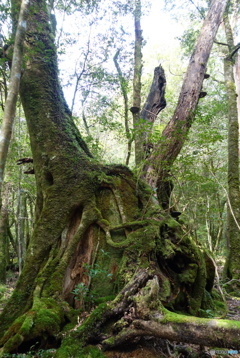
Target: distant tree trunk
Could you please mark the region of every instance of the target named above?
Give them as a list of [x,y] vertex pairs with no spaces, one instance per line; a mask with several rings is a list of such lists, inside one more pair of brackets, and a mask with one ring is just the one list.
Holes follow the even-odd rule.
[[141,0],[135,0],[134,22],[135,24],[135,40],[134,63],[134,67],[133,90],[133,105],[130,110],[131,110],[133,118],[134,135],[135,145],[135,162],[138,166],[143,158],[143,154],[141,138],[141,120],[140,116],[141,102],[141,87],[142,65],[142,45],[143,37],[142,39],[141,18]]
[[20,189],[18,193],[18,197],[17,220],[17,232],[18,252],[18,258],[19,274],[21,273],[26,254],[26,244],[27,246],[26,239],[26,194]]
[[28,9],[30,4],[30,0],[21,0],[21,7],[17,29],[15,39],[11,69],[10,81],[8,94],[4,109],[4,113],[1,132],[0,145],[0,206],[1,204],[1,189],[3,182],[5,165],[10,141],[12,132],[13,123],[15,115],[16,105],[21,75],[22,63],[22,51],[23,43],[27,26],[27,19]]
[[126,165],[129,165],[129,162],[131,154],[132,144],[133,140],[130,129],[129,124],[129,117],[128,112],[129,114],[128,95],[128,84],[123,75],[120,66],[118,62],[118,57],[120,53],[120,49],[118,49],[118,50],[114,56],[114,63],[117,71],[121,89],[122,94],[124,103],[124,116],[125,132],[127,139],[127,150]]
[[216,250],[219,250],[219,246],[222,239],[224,226],[224,221],[223,216],[225,209],[226,202],[226,198],[221,198],[219,194],[220,193],[217,193],[218,213],[218,228],[215,242],[213,251],[214,253],[218,251]]
[[8,232],[7,234],[8,226],[8,194],[9,196],[8,189],[8,184],[6,183],[3,189],[2,202],[0,221],[0,283],[5,285],[6,281],[6,274],[7,258],[8,254],[7,252],[8,246],[7,248]]
[[173,116],[163,132],[158,145],[154,149],[154,151],[147,161],[145,169],[145,176],[147,181],[150,185],[155,193],[157,191],[158,201],[167,209],[169,197],[166,193],[171,192],[171,181],[169,175],[170,170],[173,163],[177,157],[186,139],[195,116],[195,112],[199,99],[206,70],[206,66],[217,31],[222,19],[223,13],[226,6],[227,0],[220,1],[214,0],[211,3],[210,8],[202,28],[194,51],[191,57],[179,97],[177,106]]
[[234,45],[233,35],[230,23],[227,14],[224,17],[224,23],[226,36],[229,52],[224,61],[224,73],[228,104],[228,211],[227,237],[228,239],[228,251],[229,251],[225,267],[225,272],[228,278],[240,279],[240,274],[239,264],[240,260],[240,192],[239,169],[239,128],[236,89],[234,81],[234,64],[236,56],[236,49]]

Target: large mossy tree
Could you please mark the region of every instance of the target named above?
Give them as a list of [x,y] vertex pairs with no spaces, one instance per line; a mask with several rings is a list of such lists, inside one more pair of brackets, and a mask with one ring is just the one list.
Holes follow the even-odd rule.
[[[0,340],[2,355],[9,352],[23,352],[33,345],[43,348],[51,346],[57,347],[56,357],[84,357],[88,344],[97,345],[98,356],[102,356],[101,347],[107,350],[124,345],[134,338],[137,347],[140,337],[151,336],[200,344],[240,348],[238,337],[240,327],[239,323],[176,315],[174,311],[200,316],[206,309],[214,310],[214,296],[213,291],[214,267],[208,255],[194,243],[183,229],[180,221],[175,220],[161,205],[167,196],[163,193],[164,179],[169,180],[166,164],[171,165],[181,148],[194,117],[194,112],[199,98],[209,53],[227,1],[213,1],[190,63],[174,117],[164,132],[155,153],[154,162],[148,161],[145,167],[148,184],[135,177],[128,168],[120,165],[103,166],[93,158],[75,125],[59,84],[56,52],[48,7],[45,0],[32,0],[29,11],[27,33],[24,44],[25,61],[21,80],[20,93],[30,135],[37,191],[37,201],[35,226],[28,248],[26,260],[14,292],[1,315]],[[81,322],[81,310],[96,307],[85,321]],[[17,17],[20,1],[12,0],[14,22]]]

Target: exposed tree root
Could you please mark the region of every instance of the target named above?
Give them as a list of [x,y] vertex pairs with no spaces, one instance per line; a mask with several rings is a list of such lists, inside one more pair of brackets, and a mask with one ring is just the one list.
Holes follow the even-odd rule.
[[[80,327],[74,332],[74,336],[80,338],[85,337],[81,344],[97,343],[105,351],[124,347],[140,337],[153,337],[174,342],[182,342],[211,347],[230,348],[240,350],[240,322],[226,320],[210,319],[182,315],[171,312],[164,308],[159,298],[159,286],[158,279],[151,271],[145,270],[139,270],[131,281],[118,295],[115,300],[103,307],[100,315],[94,311]],[[109,324],[112,326],[109,334]]]
[[146,285],[140,289],[131,302],[131,295],[127,295],[129,307],[128,314],[125,313],[123,317],[115,324],[115,327],[123,327],[115,336],[111,336],[103,342],[104,349],[107,349],[119,346],[137,337],[151,336],[172,341],[184,342],[192,344],[197,344],[207,346],[213,346],[240,349],[240,322],[226,320],[208,319],[182,315],[170,312],[164,308],[158,298],[159,290],[158,281],[156,275],[152,278],[148,277]]

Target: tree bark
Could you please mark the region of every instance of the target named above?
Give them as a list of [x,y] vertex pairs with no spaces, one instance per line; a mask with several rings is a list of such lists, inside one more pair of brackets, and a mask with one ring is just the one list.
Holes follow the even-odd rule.
[[28,11],[30,4],[30,0],[22,0],[17,29],[15,39],[11,69],[10,82],[8,94],[7,99],[5,104],[4,113],[1,132],[0,143],[0,206],[1,204],[1,188],[3,183],[4,177],[4,172],[7,156],[9,145],[11,138],[13,123],[15,115],[16,104],[18,95],[21,75],[22,65],[22,48],[26,30],[27,26],[27,19]]
[[160,139],[159,143],[155,148],[153,153],[148,159],[145,169],[145,176],[147,181],[155,192],[157,190],[158,201],[162,204],[162,197],[166,197],[164,193],[169,185],[169,174],[172,165],[179,153],[187,137],[190,128],[194,119],[196,109],[199,99],[206,69],[207,63],[215,37],[223,15],[228,0],[219,1],[213,0],[202,28],[194,51],[191,57],[182,87],[179,97],[176,109],[172,118],[164,130]]
[[234,65],[236,54],[233,57],[231,54],[234,49],[234,43],[233,34],[227,13],[224,18],[224,23],[226,36],[229,52],[224,60],[224,73],[228,104],[228,211],[228,221],[227,225],[228,249],[229,253],[227,258],[224,271],[228,278],[233,279],[239,279],[240,277],[239,263],[240,257],[240,192],[239,169],[239,129],[238,114],[236,88],[234,81]]
[[[136,303],[133,310],[125,308],[127,312],[124,317],[125,323],[124,328],[112,339],[107,338],[103,342],[103,346],[109,349],[114,347],[118,347],[125,343],[130,341],[137,337],[141,337],[152,336],[171,341],[178,341],[205,346],[230,347],[236,350],[240,350],[240,341],[235,338],[239,335],[240,323],[223,320],[189,317],[173,313],[168,311],[158,302],[159,282],[156,276],[147,278],[144,288],[140,289],[135,295]],[[153,303],[152,310],[146,310],[146,301],[150,301]]]
[[238,113],[239,121],[240,119],[240,52],[238,52],[234,68],[234,75],[236,87],[237,97],[237,103]]
[[141,139],[141,130],[142,132],[141,123],[140,113],[141,105],[141,87],[142,65],[142,45],[143,37],[142,39],[141,18],[141,0],[135,0],[134,22],[135,26],[135,40],[134,63],[134,67],[133,90],[133,105],[130,110],[131,110],[133,118],[134,135],[135,147],[135,162],[138,166],[143,158],[143,153]]
[[160,65],[154,69],[154,75],[150,90],[146,101],[141,111],[140,116],[142,122],[141,127],[140,133],[138,134],[139,138],[139,144],[140,146],[139,151],[141,151],[141,158],[146,159],[152,152],[154,147],[149,138],[150,137],[153,125],[160,111],[166,107],[165,92],[166,84],[166,80],[164,71],[161,65]]
[[0,226],[0,283],[2,284],[6,284],[6,269],[8,261],[7,258],[7,240],[8,220],[8,201],[9,189],[9,185],[7,182],[4,186],[3,195],[2,205],[1,209]]

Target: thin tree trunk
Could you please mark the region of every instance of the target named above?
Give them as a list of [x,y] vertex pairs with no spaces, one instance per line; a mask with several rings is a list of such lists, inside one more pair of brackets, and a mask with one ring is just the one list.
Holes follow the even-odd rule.
[[141,0],[135,0],[135,10],[134,14],[135,32],[135,42],[134,63],[134,67],[133,90],[133,105],[130,110],[131,110],[133,118],[134,133],[135,145],[135,162],[138,166],[143,158],[143,153],[141,139],[141,120],[140,116],[141,102],[141,86],[142,64],[142,42],[141,17]]
[[21,76],[22,58],[22,51],[23,43],[27,26],[27,19],[28,11],[30,4],[30,0],[22,0],[18,24],[15,39],[12,62],[9,89],[4,111],[0,140],[0,206],[1,204],[1,189],[3,182],[4,176],[4,172],[12,131],[13,123],[15,115],[17,98],[19,90],[20,80]]
[[169,186],[169,173],[172,165],[179,153],[184,143],[195,116],[195,112],[199,99],[206,69],[207,63],[217,31],[221,22],[222,17],[228,0],[213,0],[202,28],[194,51],[191,57],[182,87],[176,109],[172,118],[164,130],[161,138],[153,153],[148,159],[145,169],[145,176],[147,181],[155,192],[157,190],[158,201],[162,203],[161,197],[165,196],[166,186]]
[[18,193],[18,200],[17,221],[17,228],[18,248],[18,258],[19,270],[19,274],[21,273],[24,261],[26,254],[26,244],[25,233],[26,213],[26,194],[20,189]]
[[[76,71],[75,70],[76,81],[75,85],[74,90],[71,107],[71,112],[73,113],[75,103],[76,99],[76,96],[79,88],[79,84],[85,71],[89,54],[90,52],[90,39],[91,33],[90,31],[87,46],[87,50],[85,54],[84,59],[83,66],[81,71],[78,75]],[[83,104],[85,102],[86,98],[83,100]]]
[[208,195],[207,197],[207,201],[206,205],[207,209],[205,214],[205,218],[207,233],[208,244],[210,252],[212,252],[212,237],[211,228],[210,211],[210,201]]
[[7,239],[8,219],[8,205],[9,185],[5,182],[3,193],[0,221],[0,283],[5,284],[6,282],[6,275],[7,255],[8,257],[7,248]]
[[218,212],[218,229],[215,243],[214,244],[213,253],[215,253],[219,248],[220,243],[222,239],[223,233],[224,224],[223,215],[226,202],[226,199],[223,198],[221,201],[220,196],[218,192],[217,194]]
[[117,71],[121,89],[122,94],[124,103],[124,117],[125,131],[127,139],[127,150],[126,165],[129,165],[130,155],[131,157],[131,151],[133,139],[130,131],[129,124],[129,117],[128,112],[129,114],[128,97],[128,85],[122,73],[120,66],[118,62],[118,57],[120,53],[120,49],[118,49],[118,50],[114,56],[113,60],[114,60],[115,67]]

